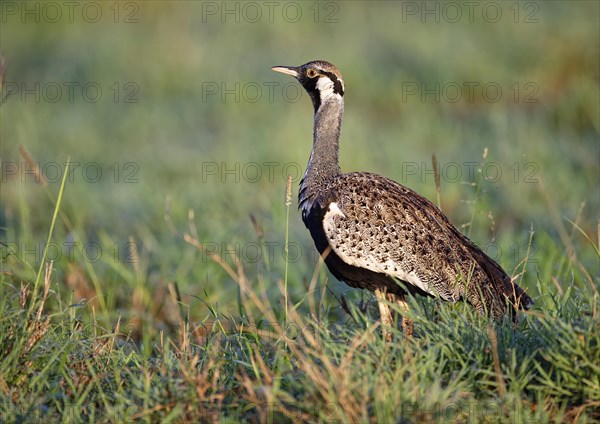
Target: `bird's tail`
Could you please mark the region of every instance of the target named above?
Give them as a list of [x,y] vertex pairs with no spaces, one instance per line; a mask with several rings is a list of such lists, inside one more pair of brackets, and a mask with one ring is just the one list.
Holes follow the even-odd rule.
[[487,308],[491,315],[496,319],[500,319],[508,312],[513,318],[516,318],[516,312],[520,309],[527,310],[533,305],[533,301],[529,295],[508,276],[505,272],[494,260],[478,249],[478,252],[472,252],[476,260],[487,276],[489,283],[487,288],[490,296],[484,296],[484,300]]

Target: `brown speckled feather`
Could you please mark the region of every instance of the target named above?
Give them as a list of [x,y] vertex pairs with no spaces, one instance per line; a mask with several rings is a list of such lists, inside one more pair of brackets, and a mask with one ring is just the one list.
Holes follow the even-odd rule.
[[409,286],[415,286],[428,294],[449,301],[466,300],[480,312],[487,312],[497,319],[506,313],[506,302],[528,306],[531,301],[499,266],[453,226],[442,212],[428,200],[409,189],[379,175],[368,173],[351,173],[341,175],[326,186],[324,193],[328,201],[336,204],[339,212],[332,214],[329,221],[325,213],[324,230],[328,241],[334,252],[346,263],[397,278]]

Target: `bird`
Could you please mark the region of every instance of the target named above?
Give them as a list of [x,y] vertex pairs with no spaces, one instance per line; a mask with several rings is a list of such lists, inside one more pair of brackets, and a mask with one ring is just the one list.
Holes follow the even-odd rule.
[[271,70],[294,77],[309,95],[314,107],[313,142],[308,164],[299,185],[298,204],[302,219],[328,269],[335,278],[354,288],[363,288],[375,293],[386,340],[391,342],[393,319],[389,304],[396,303],[402,315],[402,329],[406,338],[414,334],[414,322],[405,315],[408,311],[407,295],[420,295],[437,298],[449,302],[466,301],[479,312],[499,321],[506,315],[516,316],[516,309],[528,309],[534,302],[507,274],[500,266],[454,226],[437,206],[411,189],[375,173],[361,172],[342,173],[339,163],[339,147],[344,107],[345,84],[340,71],[332,64],[323,60],[314,60],[299,66],[274,66]]

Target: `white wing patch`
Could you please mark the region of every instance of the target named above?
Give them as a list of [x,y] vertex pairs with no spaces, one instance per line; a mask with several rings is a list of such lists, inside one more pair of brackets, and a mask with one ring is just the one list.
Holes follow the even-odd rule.
[[338,202],[333,202],[329,204],[327,212],[324,217],[324,222],[327,221],[332,221],[335,216],[340,216],[346,219],[346,215],[342,212],[337,203]]
[[[345,239],[350,236],[347,229],[342,230],[339,223],[347,218],[336,202],[333,202],[329,204],[326,214],[323,219],[323,227],[330,246],[335,253],[345,262],[350,265],[365,269],[378,273],[382,273],[404,281],[419,288],[425,292],[436,296],[435,292],[431,289],[427,283],[421,280],[414,270],[408,272],[396,261],[395,261],[386,254],[385,261],[381,261],[382,258],[377,258],[373,252],[367,251],[356,252]],[[402,249],[399,245],[397,249]]]

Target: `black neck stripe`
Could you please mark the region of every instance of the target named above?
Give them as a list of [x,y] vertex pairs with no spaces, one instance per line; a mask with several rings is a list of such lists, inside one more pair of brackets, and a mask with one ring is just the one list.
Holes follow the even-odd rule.
[[315,112],[319,109],[321,102],[320,93],[316,86],[317,78],[307,78],[303,80],[303,85],[305,89],[308,93],[312,100]]

